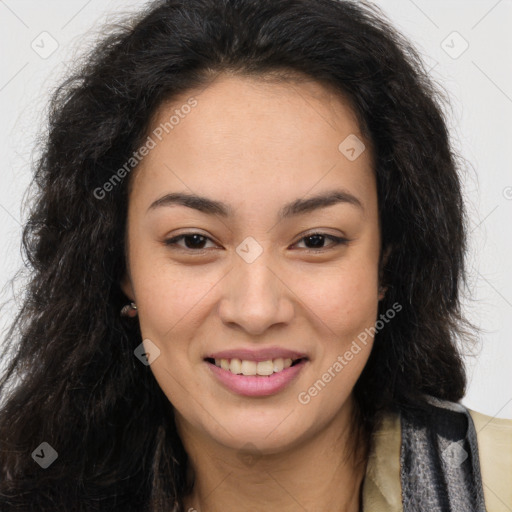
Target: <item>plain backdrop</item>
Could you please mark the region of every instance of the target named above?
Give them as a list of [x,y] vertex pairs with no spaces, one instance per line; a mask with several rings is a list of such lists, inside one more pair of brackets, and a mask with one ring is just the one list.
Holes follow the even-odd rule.
[[[481,329],[479,350],[474,357],[466,357],[470,381],[464,405],[491,416],[512,418],[512,343],[510,337],[512,326],[512,272],[510,268],[512,248],[512,37],[512,0],[386,0],[376,2],[399,30],[409,38],[422,55],[431,75],[449,94],[452,108],[447,113],[454,145],[464,158],[464,189],[471,221],[468,263],[471,300],[464,300],[466,315]],[[140,9],[147,2],[119,0],[0,0],[0,103],[1,109],[0,138],[1,158],[0,169],[0,302],[10,301],[16,289],[11,286],[10,280],[23,263],[20,251],[20,235],[26,212],[22,208],[24,192],[31,179],[31,164],[36,135],[44,127],[46,102],[50,93],[59,83],[74,58],[93,45],[103,23],[114,21],[118,14]],[[1,327],[5,329],[20,304],[13,299],[2,311]]]

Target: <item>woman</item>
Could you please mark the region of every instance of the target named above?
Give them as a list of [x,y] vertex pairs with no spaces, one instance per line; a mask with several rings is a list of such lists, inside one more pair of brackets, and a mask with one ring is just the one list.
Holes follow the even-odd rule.
[[336,0],[177,0],[156,2],[103,40],[53,96],[48,140],[34,177],[38,195],[24,233],[24,247],[33,272],[23,306],[8,336],[20,340],[1,384],[5,398],[0,417],[1,469],[0,510],[292,511],[505,510],[512,500],[507,484],[512,464],[505,451],[512,439],[511,422],[483,416],[460,405],[466,381],[457,339],[470,340],[471,326],[461,315],[459,292],[465,276],[465,213],[458,175],[438,97],[415,52],[373,7]]

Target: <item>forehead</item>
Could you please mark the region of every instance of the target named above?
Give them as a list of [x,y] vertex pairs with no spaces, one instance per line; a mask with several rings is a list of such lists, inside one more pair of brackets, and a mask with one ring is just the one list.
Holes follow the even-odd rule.
[[365,140],[366,149],[352,161],[340,150],[340,144],[355,137],[362,143],[364,139],[355,114],[343,97],[332,89],[311,79],[281,82],[250,77],[220,75],[206,88],[190,90],[161,105],[153,118],[148,134],[157,144],[142,161],[133,177],[139,193],[153,194],[166,188],[200,192],[223,197],[227,201],[240,199],[240,195],[261,194],[265,197],[286,194],[286,190],[305,195],[319,183],[325,188],[331,185],[345,185],[355,194],[366,195],[375,185],[371,153]]

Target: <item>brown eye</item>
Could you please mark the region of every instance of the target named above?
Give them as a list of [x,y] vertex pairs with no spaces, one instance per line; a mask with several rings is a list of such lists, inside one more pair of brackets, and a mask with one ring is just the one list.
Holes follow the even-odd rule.
[[[299,242],[306,241],[306,245],[310,244],[306,249],[314,251],[332,248],[342,244],[347,244],[348,240],[344,238],[326,234],[324,233],[312,233],[302,238]],[[323,246],[327,238],[333,241],[328,247]]]
[[[177,246],[183,249],[192,251],[197,250],[201,250],[205,249],[204,244],[210,239],[203,235],[195,233],[187,233],[165,240],[165,245],[170,246]],[[182,240],[182,238],[185,242],[185,247],[176,243]]]

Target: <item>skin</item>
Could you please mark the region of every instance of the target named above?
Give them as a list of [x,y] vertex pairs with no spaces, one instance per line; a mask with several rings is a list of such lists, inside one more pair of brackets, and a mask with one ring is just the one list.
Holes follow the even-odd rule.
[[[380,238],[376,185],[370,146],[351,162],[337,147],[351,133],[364,141],[354,114],[342,97],[314,80],[278,82],[222,74],[206,90],[192,90],[161,106],[153,120],[153,130],[193,95],[199,104],[145,157],[131,177],[127,229],[127,272],[121,287],[129,299],[136,302],[142,334],[159,348],[160,354],[149,367],[176,411],[176,424],[196,477],[194,492],[185,499],[186,509],[213,512],[230,510],[331,511],[358,511],[365,467],[346,455],[354,440],[350,420],[354,405],[352,390],[367,361],[372,345],[372,338],[324,388],[306,404],[299,403],[298,394],[308,390],[351,345],[360,332],[375,325],[379,298],[379,260]],[[266,397],[244,397],[231,392],[215,379],[203,359],[210,352],[234,348],[255,348],[271,346],[287,347],[309,354],[309,360],[295,380],[279,393]],[[277,222],[277,212],[285,203],[341,187],[359,199],[362,208],[343,202]],[[179,204],[147,210],[153,201],[171,192],[194,193],[227,203],[233,209],[233,216],[209,215]],[[253,237],[264,252],[250,264],[235,251],[246,237]],[[190,231],[209,237],[199,246],[182,239],[173,246],[165,246],[164,240]],[[336,245],[328,237],[316,247],[306,236],[316,231],[349,239],[346,245]]]

